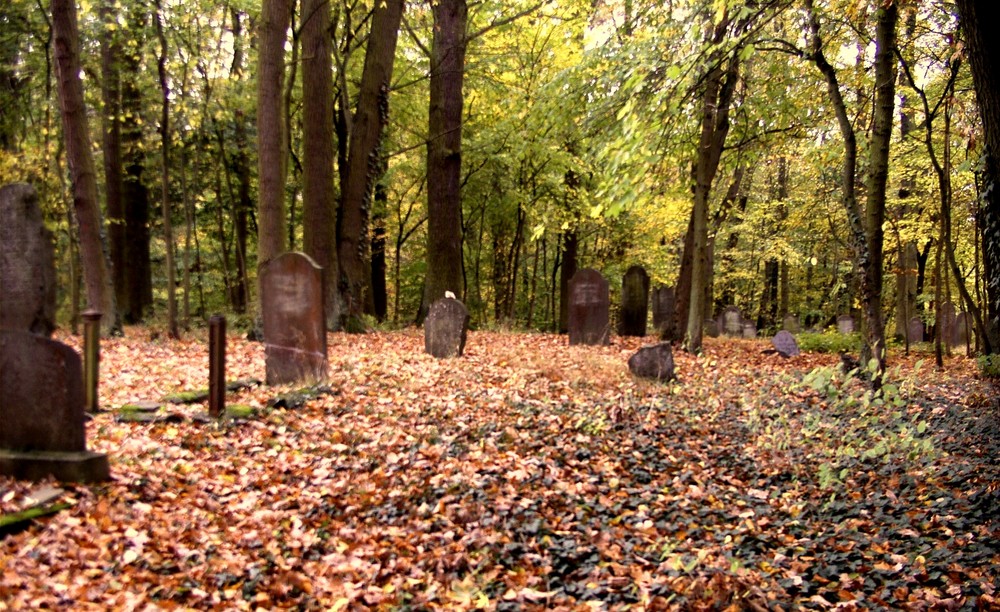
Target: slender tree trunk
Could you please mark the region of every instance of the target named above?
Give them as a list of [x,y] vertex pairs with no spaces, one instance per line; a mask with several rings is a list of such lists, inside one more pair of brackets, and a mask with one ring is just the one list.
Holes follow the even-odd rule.
[[569,282],[576,273],[578,265],[578,251],[579,245],[578,236],[574,228],[564,232],[562,236],[562,248],[560,252],[561,265],[559,267],[560,271],[559,284],[559,302],[560,306],[558,327],[559,333],[568,333],[569,300]]
[[60,108],[62,117],[68,164],[71,172],[74,209],[79,229],[79,242],[88,307],[102,311],[102,327],[105,333],[120,333],[120,320],[116,309],[114,293],[107,255],[102,244],[100,211],[95,171],[82,84],[76,6],[72,0],[52,0],[51,7]]
[[371,251],[371,284],[374,309],[374,315],[379,322],[385,321],[387,315],[386,256],[386,210],[388,203],[388,190],[385,181],[386,164],[384,156],[381,165],[380,177],[375,186],[372,226]]
[[423,302],[418,318],[421,323],[430,304],[444,296],[446,291],[451,291],[460,296],[463,287],[460,180],[464,65],[466,46],[467,5],[465,0],[442,0],[433,5],[434,33],[432,40],[427,168],[428,214],[427,269]]
[[281,254],[284,250],[286,220],[284,194],[286,171],[285,138],[282,103],[284,72],[284,49],[290,17],[289,0],[263,0],[259,30],[258,105],[257,109],[259,194],[258,199],[258,266],[263,265]]
[[126,255],[126,241],[124,207],[122,194],[123,180],[121,129],[120,47],[118,40],[117,13],[112,0],[102,0],[100,7],[101,20],[104,26],[100,44],[102,77],[103,127],[103,156],[107,221],[111,269],[117,304],[124,306],[127,302],[125,269]]
[[176,339],[180,337],[178,323],[176,299],[176,276],[174,258],[174,248],[171,205],[169,195],[169,161],[170,143],[169,116],[170,108],[169,104],[170,92],[166,68],[167,54],[167,43],[163,28],[161,0],[155,0],[156,12],[154,17],[160,48],[158,59],[158,74],[162,95],[160,126],[161,138],[161,195],[166,262],[168,307],[167,316],[167,331],[169,336]]
[[302,69],[303,139],[302,177],[303,183],[303,250],[323,268],[326,327],[331,330],[340,329],[340,298],[338,289],[339,269],[338,256],[335,243],[336,199],[334,188],[334,157],[333,122],[334,116],[329,4],[327,0],[303,0],[301,37],[302,47]]
[[[371,273],[369,225],[371,202],[375,184],[379,177],[382,163],[381,143],[382,135],[389,118],[389,91],[400,24],[404,6],[403,0],[387,0],[376,3],[362,75],[357,106],[351,125],[347,170],[342,188],[340,221],[338,225],[337,244],[342,279],[345,287],[345,328],[349,331],[363,331],[358,319],[362,313],[375,313],[374,298],[370,287]],[[461,121],[461,75],[464,68],[464,17],[456,40],[462,43],[463,60],[458,65],[458,120]],[[431,88],[433,98],[434,74],[432,65]],[[451,287],[454,292],[459,293],[459,287]],[[435,29],[435,42],[439,32]]]

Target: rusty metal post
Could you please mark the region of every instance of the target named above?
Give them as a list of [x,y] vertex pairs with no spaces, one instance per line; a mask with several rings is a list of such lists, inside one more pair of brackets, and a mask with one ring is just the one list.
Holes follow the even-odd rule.
[[226,344],[226,318],[222,315],[213,315],[209,321],[209,415],[216,418],[221,417],[225,410],[226,382],[225,378]]
[[100,350],[100,324],[102,313],[91,308],[81,313],[84,320],[84,380],[85,412],[90,413],[95,413],[99,411],[99,398],[98,394]]

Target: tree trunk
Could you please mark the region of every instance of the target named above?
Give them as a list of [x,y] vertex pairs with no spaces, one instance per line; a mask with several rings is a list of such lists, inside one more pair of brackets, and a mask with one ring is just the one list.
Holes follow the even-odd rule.
[[371,284],[374,309],[374,315],[379,322],[385,321],[387,314],[387,288],[386,275],[387,271],[386,252],[386,211],[388,203],[388,191],[385,181],[386,164],[383,156],[379,178],[375,185],[372,224],[371,251]]
[[162,95],[160,126],[161,136],[161,193],[164,241],[165,242],[168,308],[167,315],[167,332],[170,337],[176,339],[180,337],[177,314],[173,232],[172,227],[172,216],[169,195],[169,152],[170,148],[169,115],[169,104],[170,92],[166,70],[167,44],[163,29],[161,0],[156,0],[156,12],[154,16],[157,35],[160,45],[160,53],[158,57],[158,74]]
[[577,258],[578,252],[578,236],[575,229],[564,231],[562,242],[559,287],[559,301],[560,307],[558,324],[560,333],[568,333],[568,326],[569,304],[570,300],[569,291],[569,282],[576,273],[578,266]]
[[329,3],[325,0],[303,0],[301,38],[302,46],[302,110],[304,123],[302,169],[303,193],[303,250],[323,268],[326,329],[335,330],[340,329],[340,300],[338,288],[339,266],[335,242],[336,198],[334,187],[333,92]]
[[990,27],[992,4],[975,0],[956,0],[966,40],[968,54],[985,136],[985,177],[987,186],[984,191],[979,213],[982,238],[987,304],[987,319],[986,326],[989,353],[1000,353],[1000,90],[995,86],[1000,80],[1000,43]]
[[116,308],[114,292],[106,253],[102,243],[100,209],[98,201],[96,178],[82,84],[76,7],[73,0],[52,0],[51,7],[59,99],[66,145],[67,158],[71,173],[74,209],[79,229],[79,243],[88,307],[102,312],[102,327],[105,333],[120,333],[120,320]]
[[460,297],[463,285],[460,178],[464,64],[466,45],[467,6],[465,0],[442,0],[433,5],[434,27],[431,56],[429,123],[427,154],[428,223],[427,268],[423,302],[418,319],[422,321],[430,304],[445,296],[445,291],[451,291]]
[[112,278],[117,304],[122,305],[127,304],[126,285],[126,240],[123,196],[122,195],[123,183],[121,128],[120,46],[118,40],[117,13],[111,0],[102,0],[100,7],[101,20],[104,26],[100,44],[102,79],[103,125],[103,157],[108,238]]
[[285,213],[284,194],[286,170],[283,104],[284,50],[290,16],[288,0],[263,0],[259,30],[259,57],[257,103],[259,192],[258,197],[259,226],[258,235],[258,266],[265,264],[284,252],[285,234]]
[[[388,0],[376,3],[362,75],[357,106],[351,125],[347,170],[342,188],[340,221],[338,225],[337,244],[341,273],[345,289],[345,328],[349,331],[363,329],[358,320],[362,313],[374,313],[374,298],[370,287],[371,271],[369,225],[371,202],[375,184],[380,175],[382,161],[381,144],[383,131],[389,120],[389,91],[400,24],[404,6],[403,0]],[[462,50],[458,71],[457,103],[459,127],[461,119],[461,75],[464,68],[464,5],[463,1],[463,19],[456,34]],[[431,89],[433,122],[434,71],[432,63]],[[456,201],[458,197],[457,184],[459,166],[455,166]],[[437,45],[439,32],[436,27],[434,40]],[[457,295],[460,287],[450,287]],[[435,7],[435,15],[443,9]],[[428,177],[432,172],[429,161]],[[431,127],[431,139],[435,132]]]

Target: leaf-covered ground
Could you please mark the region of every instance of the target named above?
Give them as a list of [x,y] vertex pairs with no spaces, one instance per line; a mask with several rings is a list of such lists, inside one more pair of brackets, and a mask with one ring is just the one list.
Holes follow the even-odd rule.
[[[0,609],[75,607],[113,608],[498,609],[753,609],[998,608],[1000,604],[1000,431],[995,391],[975,378],[971,360],[954,357],[942,373],[895,354],[897,368],[883,397],[873,397],[859,381],[833,374],[837,356],[806,355],[789,360],[765,353],[766,341],[711,340],[702,359],[676,352],[680,382],[666,386],[635,380],[624,361],[643,341],[617,338],[611,347],[569,347],[562,336],[473,332],[464,358],[439,361],[425,354],[420,332],[330,335],[331,389],[299,409],[267,409],[268,400],[290,388],[255,388],[230,395],[229,401],[259,408],[255,418],[225,422],[120,423],[113,412],[100,413],[88,426],[90,447],[111,455],[113,482],[67,489],[71,507],[0,541]],[[102,404],[106,409],[208,385],[205,334],[174,343],[137,328],[102,345]],[[262,345],[229,337],[228,379],[264,377]],[[0,478],[0,511],[14,512],[36,485]],[[170,409],[189,418],[206,408],[195,404]],[[826,367],[802,384],[806,371]]]

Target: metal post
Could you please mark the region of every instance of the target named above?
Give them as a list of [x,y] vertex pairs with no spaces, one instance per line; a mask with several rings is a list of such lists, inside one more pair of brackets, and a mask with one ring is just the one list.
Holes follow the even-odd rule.
[[209,321],[209,416],[217,418],[222,416],[225,410],[226,382],[225,378],[226,342],[226,318],[222,315],[213,315]]
[[84,380],[85,410],[89,413],[95,413],[99,411],[99,398],[98,394],[100,349],[100,323],[103,313],[88,308],[82,315],[84,322]]

